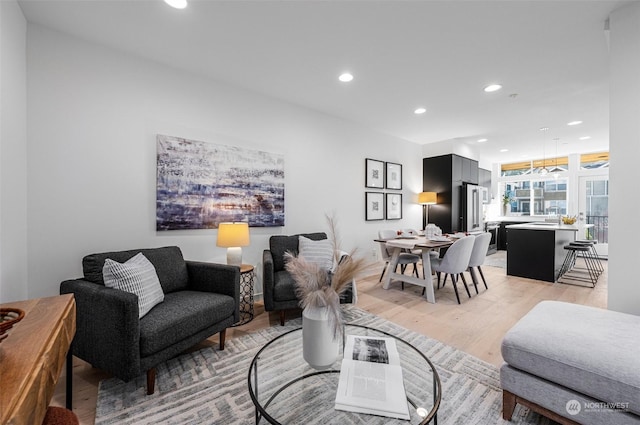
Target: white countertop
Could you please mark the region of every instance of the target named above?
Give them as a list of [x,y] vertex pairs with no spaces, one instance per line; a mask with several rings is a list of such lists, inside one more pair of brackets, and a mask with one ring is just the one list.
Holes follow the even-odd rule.
[[[559,231],[572,231],[576,232],[581,229],[578,226],[544,222],[527,222],[529,223],[507,225],[506,228],[509,229],[515,229],[538,230],[548,230]],[[584,225],[584,227],[591,227],[594,225]]]
[[523,223],[540,222],[544,222],[547,217],[543,216],[491,216],[493,217],[486,216],[484,222],[519,222]]

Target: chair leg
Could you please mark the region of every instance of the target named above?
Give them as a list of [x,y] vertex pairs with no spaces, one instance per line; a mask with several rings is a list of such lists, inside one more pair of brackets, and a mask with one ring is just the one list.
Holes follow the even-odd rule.
[[487,290],[488,288],[487,283],[482,270],[480,266],[477,266],[479,272],[482,279],[484,285]]
[[[447,277],[450,275],[446,273],[445,273],[442,284],[443,289],[446,283]],[[453,279],[453,276],[450,277]]]
[[460,273],[459,276],[460,276],[462,280],[469,298],[471,298],[471,295],[465,278],[463,273]]
[[[457,288],[456,280],[452,274],[451,281],[452,279],[452,281],[455,293],[458,304],[461,304],[459,297],[459,294]],[[446,280],[446,276],[445,274],[445,278]]]
[[474,267],[469,267],[468,270],[472,279],[472,282],[474,286],[477,295],[478,293],[479,295],[477,284],[477,277],[473,268]]
[[152,369],[147,370],[147,395],[151,395],[155,392],[156,370],[155,368],[150,368]]
[[440,272],[436,272],[437,278],[437,289],[440,289],[441,279],[441,274]]
[[381,282],[386,271],[387,265],[388,267],[388,262],[386,262],[384,267],[383,268],[382,272],[380,276],[379,283]]
[[417,278],[419,278],[419,274],[417,266],[417,263],[413,263],[413,270],[416,277]]
[[226,334],[226,328],[219,332],[219,341],[220,351],[224,350]]
[[285,310],[280,310],[279,313],[280,318],[280,322],[281,326],[284,326],[285,320]]

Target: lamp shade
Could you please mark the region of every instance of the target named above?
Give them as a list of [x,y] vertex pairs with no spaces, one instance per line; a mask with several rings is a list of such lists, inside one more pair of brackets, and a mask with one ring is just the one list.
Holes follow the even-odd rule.
[[238,222],[236,223],[220,223],[218,227],[217,246],[222,247],[237,247],[248,246],[250,243],[249,227],[247,222]]
[[437,193],[435,192],[422,192],[418,194],[418,203],[424,205],[432,204],[436,204],[437,202]]

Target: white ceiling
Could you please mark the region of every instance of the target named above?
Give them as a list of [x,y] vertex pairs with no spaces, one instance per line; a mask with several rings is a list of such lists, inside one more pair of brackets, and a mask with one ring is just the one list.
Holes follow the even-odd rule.
[[[546,156],[555,155],[557,137],[559,154],[608,150],[608,52],[605,22],[611,11],[630,1],[450,1],[351,1],[191,0],[185,10],[173,10],[161,0],[57,1],[19,0],[26,20],[121,50],[352,121],[372,129],[421,144],[452,140],[473,145],[487,162],[495,162],[542,158],[544,145]],[[339,73],[349,69],[356,77],[348,85],[337,80]],[[486,94],[482,87],[497,81],[504,89]],[[423,116],[412,113],[420,105],[428,110]],[[567,122],[582,119],[583,124],[570,127]],[[551,128],[545,133],[538,131],[543,126]],[[479,138],[490,139],[478,145]],[[583,142],[580,136],[592,136]],[[497,152],[508,147],[508,153]]]

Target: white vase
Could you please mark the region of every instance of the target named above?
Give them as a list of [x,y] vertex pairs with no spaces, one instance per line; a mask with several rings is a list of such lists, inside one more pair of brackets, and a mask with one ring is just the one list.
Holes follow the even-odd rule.
[[329,324],[328,315],[328,309],[325,307],[308,307],[303,310],[303,324],[302,328],[303,340],[303,357],[308,364],[315,369],[322,370],[326,369],[332,366],[337,359],[339,351],[339,338],[334,338],[334,333]]

